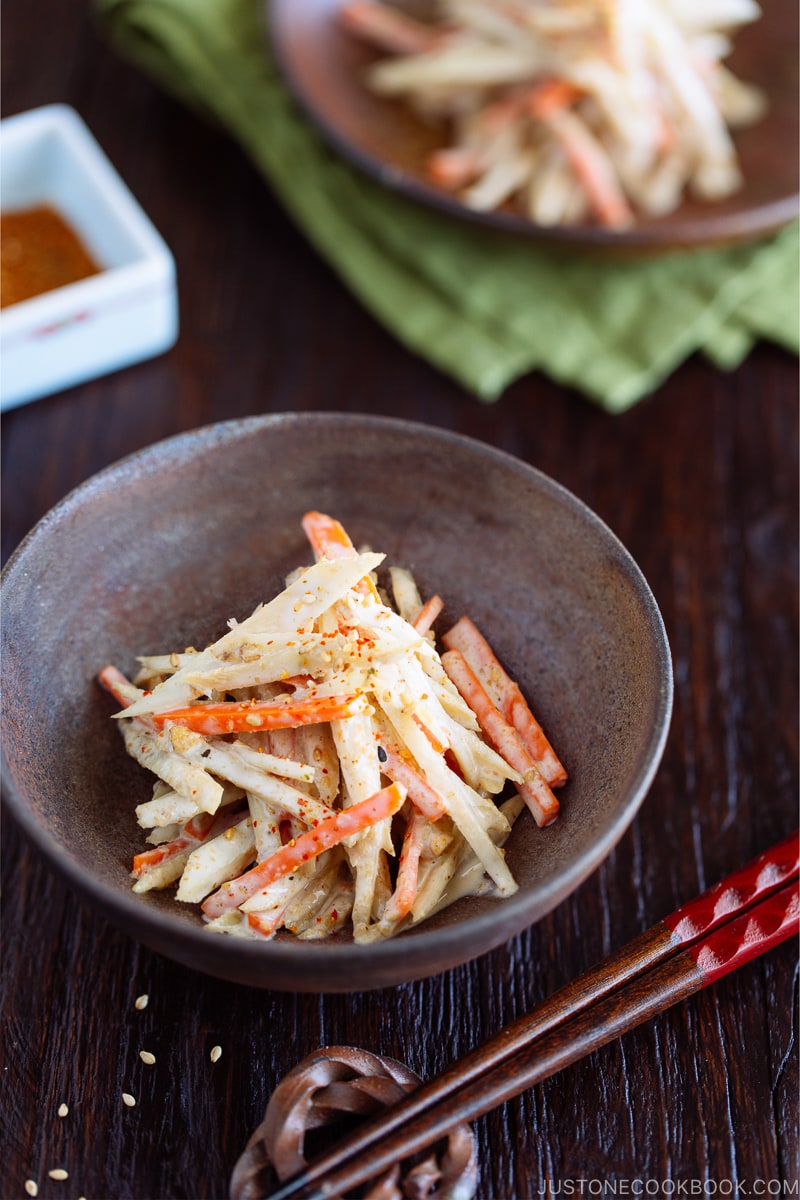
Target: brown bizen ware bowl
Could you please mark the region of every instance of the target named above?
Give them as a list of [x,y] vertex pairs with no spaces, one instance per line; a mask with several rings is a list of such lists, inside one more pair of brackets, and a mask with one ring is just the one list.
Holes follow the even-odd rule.
[[[187,966],[234,982],[271,989],[313,992],[361,991],[430,976],[482,955],[535,922],[570,894],[606,857],[633,819],[653,779],[667,736],[673,695],[670,653],[660,613],[638,566],[610,530],[578,499],[532,467],[481,443],[436,428],[372,416],[310,413],[259,417],[214,425],[161,442],[112,466],[73,491],[36,526],[12,557],[3,574],[3,782],[11,811],[48,861],[76,891],[134,939]],[[414,572],[424,597],[437,592],[446,600],[441,629],[466,612],[482,628],[526,694],[570,774],[557,823],[540,830],[525,810],[507,844],[508,862],[521,887],[510,899],[465,898],[420,926],[379,944],[355,945],[347,934],[308,943],[284,933],[264,942],[213,934],[204,929],[197,907],[177,904],[171,890],[133,895],[129,873],[133,855],[145,845],[133,808],[151,796],[152,777],[127,756],[111,713],[116,705],[96,683],[96,672],[109,661],[134,674],[137,655],[205,644],[224,633],[229,617],[242,618],[282,589],[286,573],[312,558],[299,519],[310,508],[339,517],[357,545],[366,544]]]

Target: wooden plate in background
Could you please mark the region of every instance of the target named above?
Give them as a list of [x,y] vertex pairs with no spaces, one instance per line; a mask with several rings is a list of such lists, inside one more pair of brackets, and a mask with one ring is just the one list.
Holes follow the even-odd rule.
[[798,14],[794,0],[769,0],[761,20],[740,31],[730,65],[742,79],[759,85],[769,98],[769,113],[759,124],[736,135],[735,140],[745,180],[743,188],[726,200],[712,204],[689,200],[667,218],[641,218],[632,228],[617,232],[592,225],[543,228],[508,208],[488,213],[476,212],[430,182],[423,170],[427,156],[441,142],[436,130],[420,122],[401,102],[384,100],[370,93],[362,81],[367,67],[379,55],[337,26],[337,12],[343,0],[271,0],[267,10],[272,49],[288,86],[311,121],[343,156],[386,186],[450,214],[476,224],[578,247],[653,250],[729,243],[755,239],[775,232],[796,217],[800,211],[798,177]]

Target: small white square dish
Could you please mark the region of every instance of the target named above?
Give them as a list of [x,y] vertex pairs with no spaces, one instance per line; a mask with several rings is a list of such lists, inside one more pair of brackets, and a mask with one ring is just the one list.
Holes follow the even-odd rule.
[[96,274],[5,306],[0,317],[0,408],[6,409],[50,394],[164,352],[175,343],[178,331],[178,309],[174,259],[166,245],[77,113],[70,107],[58,103],[10,117],[0,122],[0,207],[4,215],[42,206],[53,210],[65,221],[100,268]]

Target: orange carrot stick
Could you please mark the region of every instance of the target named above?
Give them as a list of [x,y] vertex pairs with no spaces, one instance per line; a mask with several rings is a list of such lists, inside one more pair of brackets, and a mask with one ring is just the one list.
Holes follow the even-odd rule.
[[277,907],[276,913],[272,914],[257,912],[247,914],[247,922],[249,927],[266,938],[271,938],[280,924],[285,908]]
[[525,101],[528,112],[532,115],[538,117],[545,117],[553,112],[565,109],[577,101],[583,94],[580,89],[573,84],[565,80],[550,80],[535,86],[527,95]]
[[410,911],[416,898],[418,885],[419,864],[422,847],[421,818],[417,812],[413,814],[406,829],[399,859],[399,864],[395,888],[384,913],[384,920],[399,921]]
[[[357,553],[351,539],[339,521],[325,514],[315,511],[309,511],[302,518],[301,525],[308,538],[317,559],[324,558],[332,559],[347,557],[354,557]],[[378,598],[377,590],[368,576],[356,585],[355,591]]]
[[411,716],[413,721],[425,736],[430,744],[437,754],[444,755],[448,748],[447,745],[442,744],[434,733],[420,718],[416,713],[412,713]]
[[311,830],[292,840],[264,861],[241,876],[225,884],[203,902],[202,908],[207,917],[213,918],[239,906],[252,895],[345,839],[370,827],[398,811],[406,799],[406,789],[397,782],[366,799],[338,812]]
[[566,158],[590,205],[601,223],[610,228],[624,228],[631,224],[633,217],[630,207],[620,185],[612,163],[604,149],[580,120],[572,113],[562,108],[554,107],[543,113],[543,118],[558,138]]
[[551,787],[561,786],[567,779],[567,773],[531,710],[518,686],[505,671],[489,644],[471,620],[465,615],[441,638],[447,648],[460,651],[496,706],[511,725],[516,729],[528,752]]
[[446,806],[441,796],[408,761],[404,758],[396,747],[390,744],[382,737],[378,745],[385,755],[386,761],[381,766],[382,772],[389,778],[400,783],[407,789],[408,797],[416,808],[434,824],[446,813]]
[[129,707],[141,694],[140,689],[136,688],[115,666],[108,664],[98,674],[97,678],[101,685],[119,702],[122,707]]
[[179,836],[171,841],[157,846],[152,849],[134,856],[131,875],[137,879],[157,866],[181,853],[185,850],[200,844],[200,839],[183,836]]
[[346,531],[339,521],[323,513],[315,511],[309,511],[302,517],[301,524],[315,554],[319,558],[354,557],[356,553],[355,547]]
[[277,704],[272,702],[251,700],[239,702],[203,703],[153,714],[152,719],[158,729],[168,724],[177,724],[199,733],[209,735],[222,735],[234,732],[257,732],[261,730],[290,729],[348,717],[366,711],[368,704],[366,697],[355,694],[334,696],[318,696]]
[[559,810],[558,801],[513,726],[508,723],[496,707],[465,659],[458,650],[448,650],[442,657],[442,664],[460,693],[472,709],[488,740],[510,765],[522,774],[524,782],[518,787],[539,826],[549,825],[557,818]]
[[442,599],[437,593],[429,598],[421,608],[412,622],[414,629],[419,633],[423,635],[430,629],[434,622],[440,614],[444,606]]
[[[246,913],[247,924],[253,931],[269,940],[282,926],[288,905],[278,906],[275,913],[254,912]],[[291,927],[290,932],[295,933],[295,929]],[[319,916],[315,920],[320,921]]]
[[426,162],[426,170],[431,181],[440,187],[450,190],[456,190],[474,181],[483,171],[483,157],[478,151],[472,148],[453,147],[440,149],[432,152]]
[[193,848],[205,841],[217,836],[233,825],[242,820],[245,814],[235,805],[234,811],[228,808],[212,819],[207,813],[199,813],[185,824],[177,837],[134,856],[131,874],[137,878],[187,849]]

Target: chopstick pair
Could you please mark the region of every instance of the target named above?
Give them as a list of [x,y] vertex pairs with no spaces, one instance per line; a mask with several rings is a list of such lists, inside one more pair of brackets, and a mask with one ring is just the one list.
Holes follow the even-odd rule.
[[351,1190],[444,1137],[455,1125],[477,1118],[799,932],[800,905],[798,894],[798,837],[797,832],[670,915],[499,1032],[479,1048],[454,1063],[446,1071],[327,1151],[300,1173],[271,1192],[268,1200],[327,1200],[331,1197],[353,1195]]

